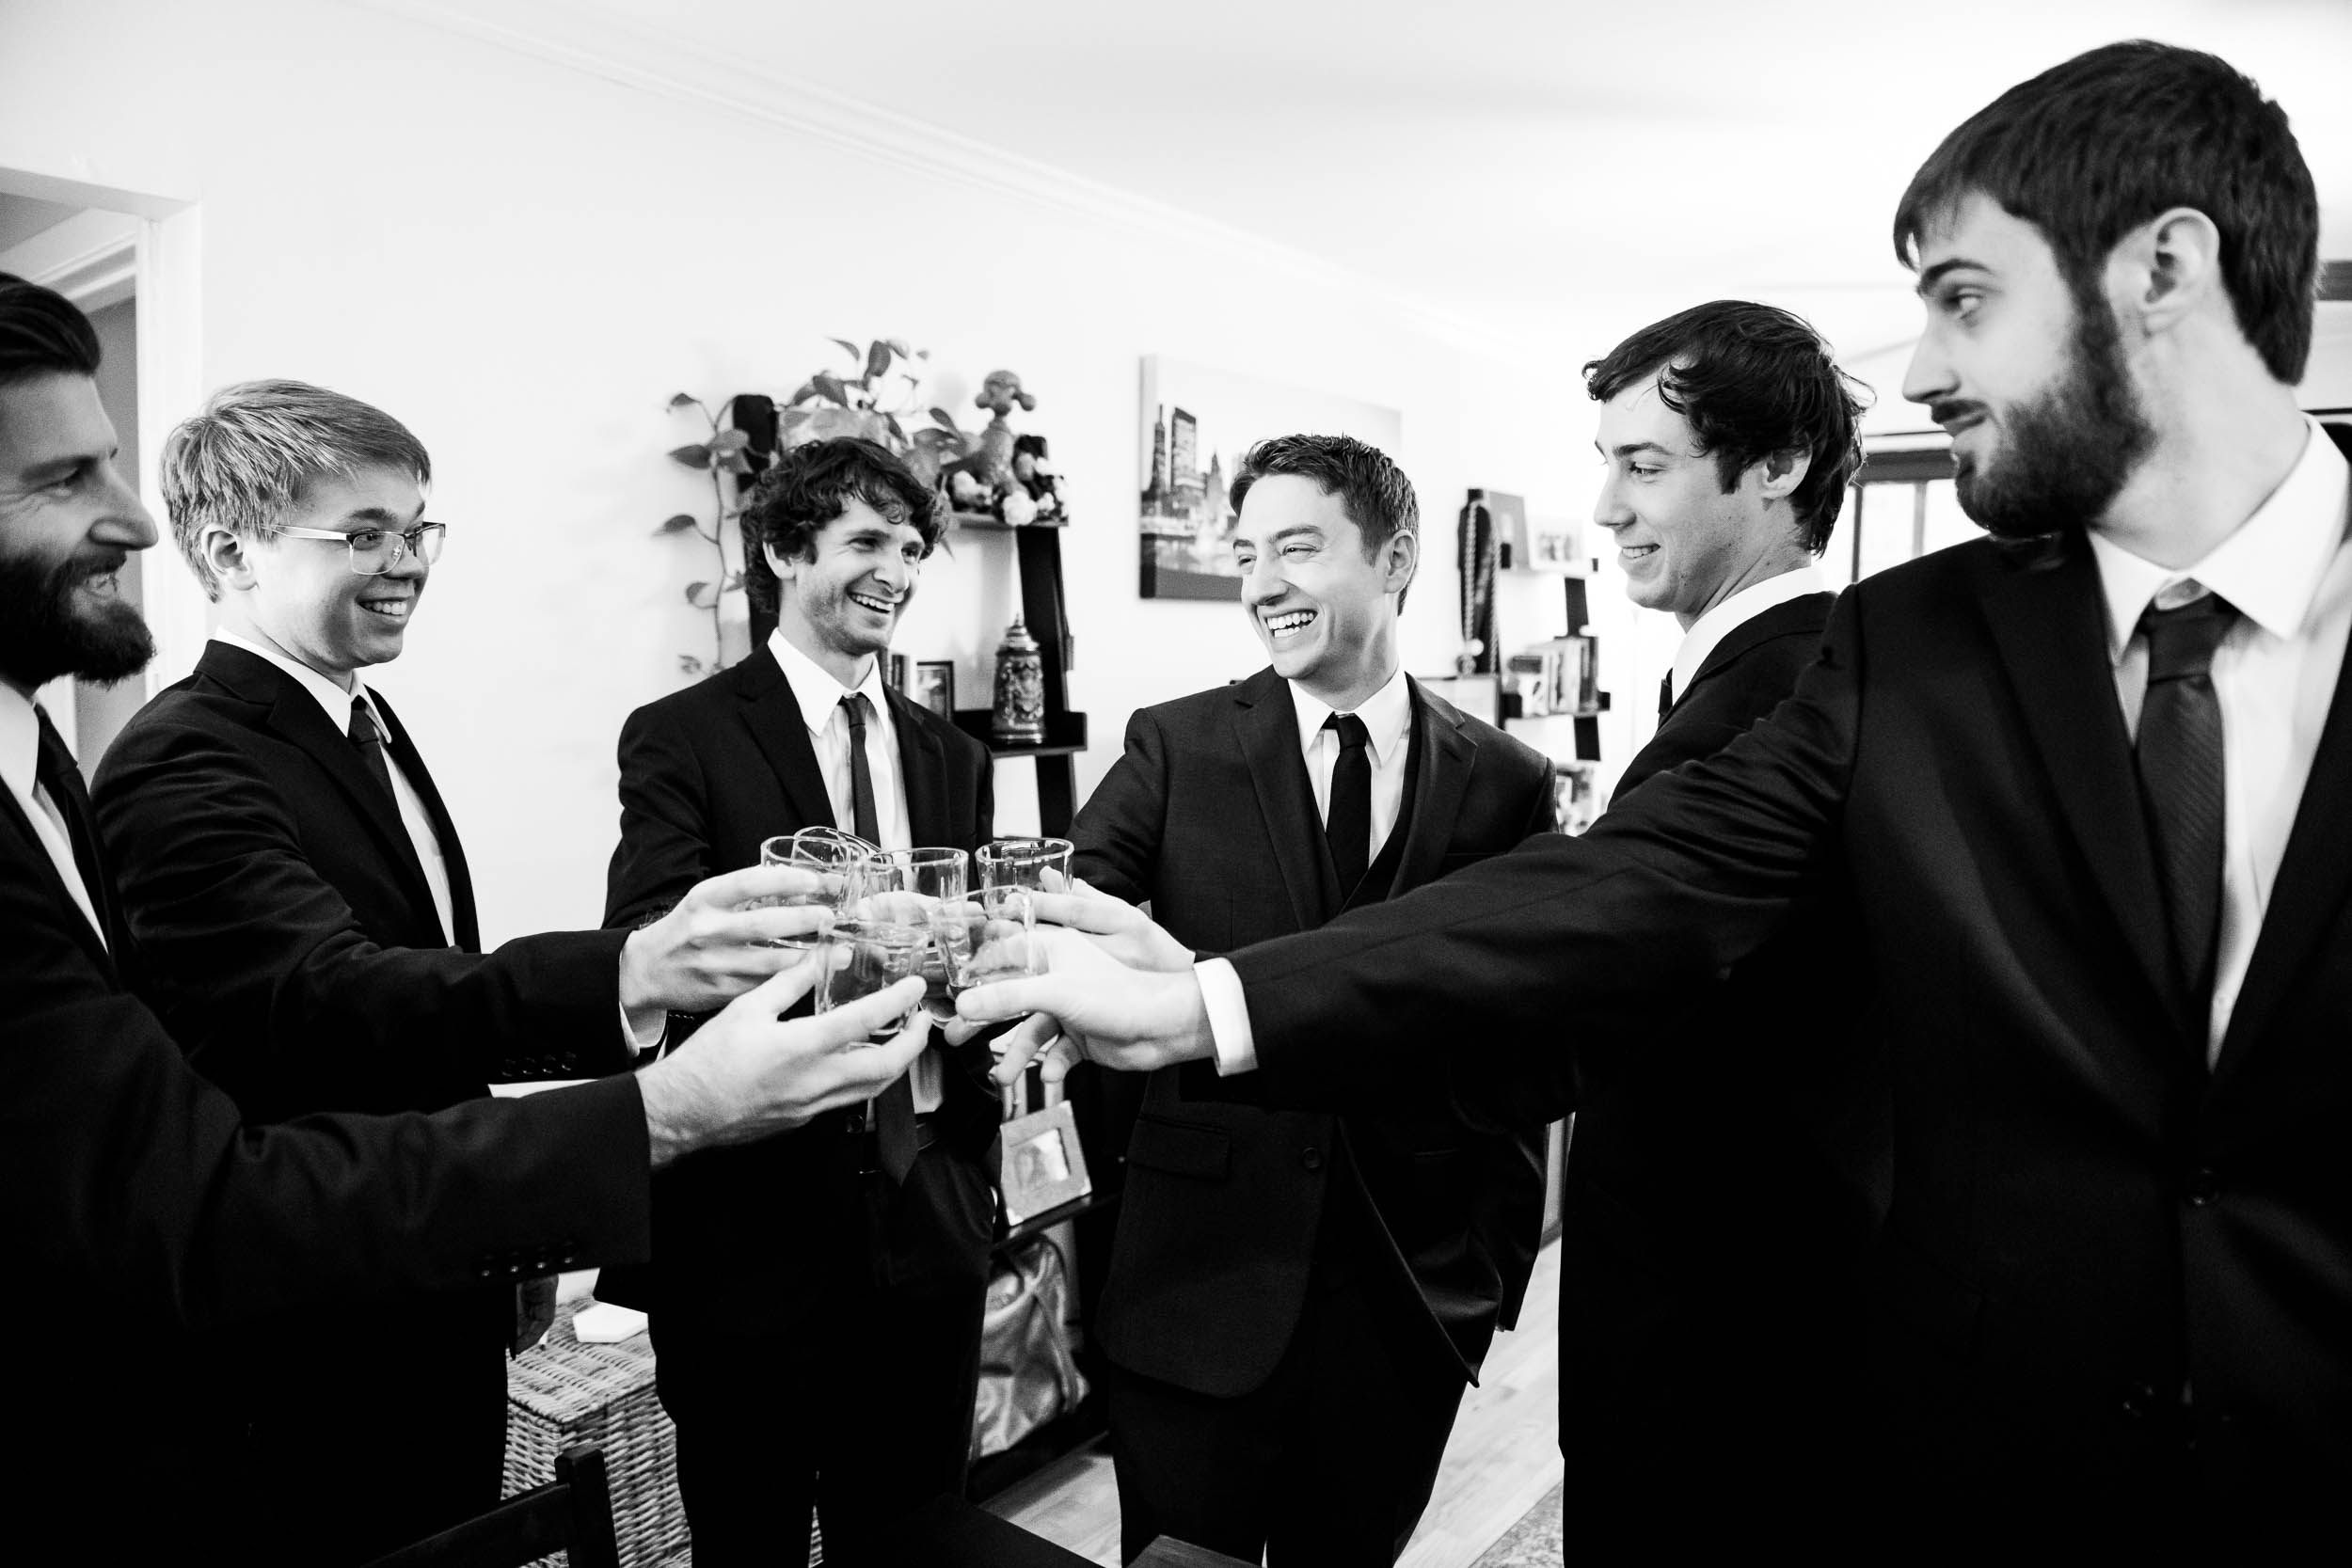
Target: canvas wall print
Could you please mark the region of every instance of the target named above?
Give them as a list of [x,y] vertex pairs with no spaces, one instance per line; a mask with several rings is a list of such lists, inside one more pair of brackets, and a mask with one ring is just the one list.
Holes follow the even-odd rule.
[[1241,581],[1230,546],[1235,517],[1227,493],[1248,447],[1269,436],[1304,433],[1349,435],[1401,459],[1401,414],[1345,397],[1216,370],[1169,356],[1146,356],[1142,368],[1139,519],[1140,591],[1142,597],[1238,601]]

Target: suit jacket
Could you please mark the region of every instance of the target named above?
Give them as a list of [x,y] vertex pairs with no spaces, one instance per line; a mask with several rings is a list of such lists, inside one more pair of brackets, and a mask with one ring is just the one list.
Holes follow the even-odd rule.
[[17,1548],[62,1560],[89,1556],[93,1539],[125,1558],[192,1550],[183,1511],[170,1499],[183,1471],[180,1439],[199,1410],[183,1402],[178,1375],[190,1333],[399,1289],[438,1290],[644,1256],[650,1239],[643,1101],[628,1076],[521,1101],[476,1101],[435,1116],[313,1117],[287,1127],[246,1128],[229,1097],[196,1074],[154,1015],[125,990],[12,796],[0,789],[0,1215],[19,1285],[0,1293],[0,1331],[30,1348],[14,1390],[21,1414],[40,1434],[0,1477]]
[[1380,1094],[1412,1083],[1428,1029],[1449,1024],[1469,1052],[1554,1059],[1579,1094],[1639,1037],[1629,1026],[1649,999],[1713,974],[1763,941],[1809,888],[1837,889],[1855,899],[1866,942],[1858,965],[1893,1090],[1892,1201],[1868,1261],[1878,1449],[1913,1490],[1970,1510],[2173,1520],[2205,1497],[2244,1521],[2310,1513],[2352,1466],[2352,839],[2341,818],[2352,780],[2352,679],[2341,678],[2218,1062],[2207,1071],[2203,1025],[2170,979],[2155,871],[2110,668],[2096,565],[2079,531],[2040,552],[1973,542],[1877,575],[1846,594],[1794,701],[1713,759],[1650,781],[1581,840],[1540,840],[1414,895],[1237,957],[1270,1098]]
[[[1654,1532],[1662,1521],[1660,1499],[1701,1485],[1721,1502],[1733,1488],[1746,1500],[1726,1516],[1753,1529],[1759,1511],[1777,1511],[1851,1485],[1851,1469],[1831,1457],[1850,1437],[1861,1357],[1857,1265],[1872,1227],[1883,1105],[1865,1065],[1825,1048],[1850,1037],[1844,985],[1856,939],[1849,922],[1818,906],[1732,968],[1692,1014],[1664,1024],[1635,1063],[1578,1108],[1567,1157],[1562,1207],[1561,1432],[1583,1528],[1611,1514]],[[1711,756],[1787,699],[1818,652],[1835,598],[1824,592],[1776,604],[1730,630],[1708,655],[1620,782],[1617,801],[1677,764]],[[1789,1064],[1821,1051],[1820,1082],[1799,1080]]]
[[[790,687],[765,645],[743,661],[630,714],[619,740],[621,836],[609,871],[607,925],[628,928],[658,915],[703,878],[757,863],[764,839],[834,822],[822,774]],[[601,1298],[681,1316],[705,1309],[737,1323],[788,1318],[808,1308],[810,1268],[820,1256],[830,1263],[870,1245],[858,1196],[841,1185],[838,1122],[831,1117],[755,1145],[696,1154],[655,1180],[655,1258],[652,1269],[611,1272],[598,1283]],[[885,695],[899,751],[913,843],[972,848],[992,837],[992,762],[985,746],[893,690]],[[1001,1112],[985,1043],[949,1054],[940,1115],[941,1143],[971,1173],[961,1190],[969,1207],[900,1228],[914,1270],[935,1243],[942,1265],[961,1272],[981,1266],[993,1219],[993,1147]]]
[[[1132,1139],[1111,1272],[1093,1327],[1105,1353],[1127,1369],[1200,1392],[1229,1397],[1255,1389],[1273,1372],[1299,1321],[1320,1231],[1336,1222],[1365,1256],[1379,1291],[1404,1307],[1425,1352],[1472,1381],[1497,1323],[1509,1326],[1523,1293],[1542,1226],[1545,1165],[1540,1119],[1520,1118],[1485,1127],[1446,1110],[1353,1115],[1266,1111],[1219,1094],[1210,1063],[1154,1073]],[[1285,680],[1268,669],[1245,681],[1136,712],[1122,756],[1078,815],[1075,871],[1101,891],[1140,903],[1180,942],[1211,953],[1323,924],[1342,908]],[[1402,844],[1393,887],[1413,888],[1553,826],[1552,768],[1541,755],[1410,683],[1419,781],[1391,835]]]
[[376,699],[390,749],[429,811],[445,857],[456,931],[444,933],[412,841],[379,783],[309,692],[270,661],[229,643],[209,643],[193,673],[136,714],[109,750],[92,789],[98,818],[142,959],[141,990],[201,1071],[233,1094],[249,1117],[267,1121],[320,1110],[433,1110],[485,1093],[485,1080],[590,1076],[628,1065],[616,999],[622,933],[596,930],[522,937],[482,955],[464,849],[437,788],[390,705]]

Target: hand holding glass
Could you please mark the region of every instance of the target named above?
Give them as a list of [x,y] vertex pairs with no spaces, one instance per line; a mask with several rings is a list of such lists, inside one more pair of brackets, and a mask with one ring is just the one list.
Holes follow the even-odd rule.
[[[812,829],[795,834],[775,836],[762,842],[760,857],[762,865],[788,865],[812,873],[812,880],[804,890],[774,899],[758,901],[763,905],[817,908],[832,918],[840,915],[850,892],[849,873],[864,851],[863,841],[831,829]],[[816,928],[802,936],[780,939],[778,946],[812,949],[823,940],[821,921]]]

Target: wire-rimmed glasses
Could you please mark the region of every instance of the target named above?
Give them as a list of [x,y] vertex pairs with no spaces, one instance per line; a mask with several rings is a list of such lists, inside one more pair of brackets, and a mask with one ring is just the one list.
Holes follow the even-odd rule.
[[366,528],[346,531],[291,526],[280,527],[276,532],[287,536],[342,543],[347,547],[351,573],[363,576],[381,575],[395,568],[410,552],[428,566],[439,557],[445,538],[446,526],[437,522],[422,522],[405,531]]

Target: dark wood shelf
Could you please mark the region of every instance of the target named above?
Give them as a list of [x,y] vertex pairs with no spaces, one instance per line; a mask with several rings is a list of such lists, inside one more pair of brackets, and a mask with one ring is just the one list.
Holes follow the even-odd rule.
[[1005,743],[992,738],[993,709],[957,709],[953,718],[958,728],[988,747],[993,756],[1000,759],[1037,758],[1074,755],[1088,749],[1088,721],[1086,713],[1049,712],[1046,717],[1046,740],[1041,744]]
[[1009,1227],[992,1243],[992,1252],[1001,1253],[1057,1226],[1115,1206],[1121,1196],[1118,1188],[1098,1191],[1033,1216]]

